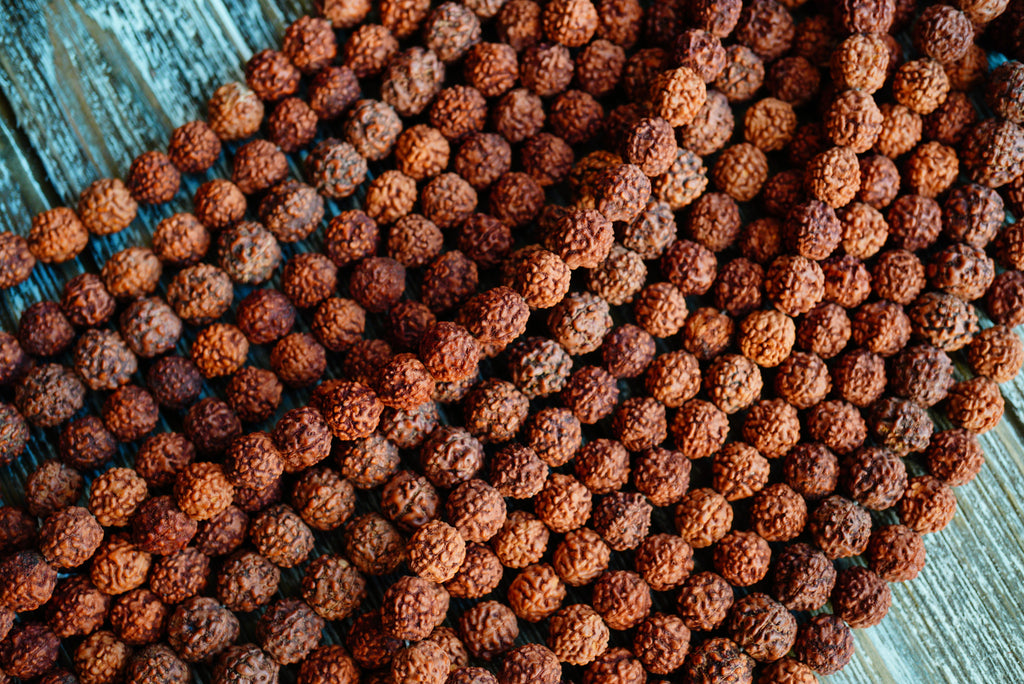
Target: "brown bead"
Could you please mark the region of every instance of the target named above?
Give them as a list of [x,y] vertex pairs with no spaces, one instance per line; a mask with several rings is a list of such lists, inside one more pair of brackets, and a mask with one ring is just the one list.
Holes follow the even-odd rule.
[[214,599],[203,597],[195,597],[180,605],[172,615],[168,623],[168,641],[183,659],[190,662],[197,662],[205,660],[225,650],[238,636],[239,626],[237,618],[228,610]]
[[308,237],[318,226],[324,215],[323,198],[311,187],[300,182],[292,180],[286,180],[270,189],[260,202],[259,215],[262,222],[280,242],[294,242]]
[[885,103],[878,108],[881,114],[880,130],[877,132],[873,150],[892,159],[911,151],[920,140],[923,126],[921,116],[916,112],[901,104],[894,104]]
[[917,20],[914,27],[914,44],[920,52],[943,63],[954,62],[962,58],[972,43],[974,32],[973,26],[967,15],[948,5],[940,5],[926,9]]
[[253,55],[245,65],[245,77],[247,86],[262,100],[270,102],[276,101],[292,95],[298,90],[301,73],[289,60],[285,54],[274,50],[265,49]]
[[381,486],[398,471],[399,459],[397,447],[376,433],[365,439],[351,441],[338,451],[337,458],[341,474],[355,486],[361,489],[368,489]]
[[282,43],[282,51],[299,70],[307,74],[315,72],[329,64],[334,59],[337,49],[335,35],[330,21],[306,15],[301,17],[288,26],[285,31]]
[[30,515],[26,510],[8,505],[0,506],[0,548],[5,553],[24,549],[30,546],[35,539],[37,523],[34,516]]
[[307,333],[293,333],[285,337],[276,344],[271,352],[270,363],[274,373],[288,387],[307,387],[316,383],[322,376],[326,369],[326,352],[313,336]]
[[280,666],[272,660],[270,656],[258,647],[252,644],[229,646],[221,656],[214,671],[214,682],[230,682],[246,676],[259,677],[276,677]]
[[880,210],[888,206],[896,197],[900,184],[899,172],[894,162],[888,157],[880,154],[863,158],[860,163],[861,169],[861,183],[857,199],[876,210]]
[[977,316],[972,307],[953,294],[934,292],[926,292],[917,298],[908,308],[908,313],[915,334],[943,351],[955,351],[967,345],[977,330]]
[[906,470],[902,460],[890,451],[875,447],[866,447],[855,452],[843,461],[841,476],[843,486],[854,500],[867,508],[874,510],[883,510],[895,504],[902,496],[907,484]]
[[188,667],[169,646],[161,643],[147,646],[139,651],[129,659],[125,675],[129,680],[148,683],[167,682],[171,684],[186,684],[189,680],[190,672]]
[[108,321],[113,315],[116,303],[97,274],[83,273],[69,280],[65,285],[60,307],[69,322],[78,327],[97,327]]
[[336,644],[317,646],[309,653],[299,668],[297,681],[303,684],[327,684],[327,682],[336,682],[340,684],[357,684],[359,677],[359,670],[352,657],[343,646]]
[[228,228],[221,233],[217,242],[218,264],[231,279],[240,284],[255,284],[264,282],[272,277],[281,261],[280,247],[272,233],[259,223],[245,221]]
[[836,571],[832,563],[823,553],[804,543],[793,543],[785,546],[776,554],[772,571],[772,596],[791,610],[813,610],[822,606],[829,598],[836,579]]
[[575,154],[567,142],[561,138],[552,134],[541,132],[526,139],[521,149],[521,154],[523,170],[541,187],[548,187],[562,182],[570,172],[575,158]]
[[711,403],[698,399],[692,399],[683,403],[673,419],[670,429],[675,446],[689,459],[705,458],[717,452],[725,442],[728,429],[728,415]]
[[284,179],[288,173],[287,160],[283,151],[272,140],[254,139],[238,148],[232,161],[232,173],[231,180],[246,196],[263,192]]
[[558,610],[567,593],[565,587],[550,565],[543,564],[531,566],[521,571],[510,584],[507,596],[511,607],[518,617],[529,622],[537,622],[549,616]]
[[431,684],[440,684],[445,681],[451,667],[450,658],[441,646],[431,640],[425,640],[414,643],[399,650],[395,655],[391,663],[390,672],[386,673],[387,681],[391,681],[397,684],[412,684],[416,683]]
[[[28,423],[13,406],[0,403],[0,422],[3,426],[0,430],[0,463],[5,465],[11,463],[23,453],[30,437]],[[109,458],[107,446],[107,440],[100,435],[99,452],[92,448],[92,434],[94,430],[91,425],[85,429],[87,441],[83,455],[90,460],[94,456],[103,459]],[[89,421],[94,424],[100,421]],[[109,442],[114,442],[110,437]],[[62,453],[65,448],[61,447]]]
[[22,312],[18,325],[17,335],[20,346],[25,352],[34,356],[54,356],[68,348],[75,339],[75,330],[56,302],[43,300],[30,306]]
[[769,462],[753,448],[741,442],[734,442],[724,446],[712,459],[712,487],[729,501],[733,501],[748,497],[761,490],[768,481]]
[[198,462],[184,465],[175,479],[174,488],[175,500],[182,511],[195,520],[208,520],[217,516],[230,506],[234,492],[220,465],[207,462]]
[[[435,176],[447,166],[450,150],[449,141],[456,142],[471,134],[482,131],[485,125],[488,111],[486,101],[482,93],[475,88],[464,85],[454,85],[437,92],[429,113],[430,126],[421,125],[408,141],[410,145],[402,153],[410,153],[408,161],[423,171],[418,176],[418,180]],[[495,113],[495,122],[501,122],[502,114],[499,108]],[[416,150],[419,145],[427,149]],[[500,134],[506,132],[499,127]]]
[[370,161],[381,159],[391,152],[402,128],[401,120],[393,108],[387,103],[374,100],[364,99],[356,102],[350,112],[345,125],[345,138],[359,156]]
[[370,669],[388,665],[396,653],[402,646],[402,642],[384,633],[381,627],[380,612],[376,610],[357,617],[348,632],[347,643],[353,658],[360,667]]
[[277,504],[262,511],[253,518],[249,531],[250,538],[259,552],[276,565],[286,568],[293,567],[304,561],[312,549],[314,543],[312,533],[309,528],[291,508],[283,504]]
[[25,612],[37,609],[47,602],[53,594],[57,581],[57,570],[41,555],[33,551],[20,551],[6,557],[0,564],[0,601],[9,610],[17,612]]
[[910,304],[926,285],[924,266],[916,255],[911,252],[897,249],[880,253],[871,272],[871,288],[880,298],[888,299],[904,306]]
[[403,531],[410,532],[425,524],[436,517],[440,503],[440,499],[437,492],[429,480],[422,476],[418,476],[407,470],[399,470],[382,488],[382,509],[385,515],[399,526]]
[[121,336],[134,353],[144,358],[153,358],[171,350],[177,344],[182,332],[182,323],[170,306],[156,297],[135,300],[121,313],[119,329]]
[[115,601],[110,613],[110,621],[116,636],[128,645],[137,646],[155,642],[162,636],[165,622],[170,612],[169,608],[152,592],[147,589],[136,589],[121,596]]
[[861,554],[866,547],[871,528],[870,517],[858,504],[839,496],[831,496],[823,501],[811,514],[808,521],[808,529],[813,540],[830,558],[840,558]]
[[107,397],[103,405],[102,416],[105,427],[121,442],[130,442],[143,438],[154,429],[159,419],[159,410],[151,394],[142,388],[134,385],[124,385]]
[[950,87],[948,77],[940,63],[934,59],[923,58],[906,62],[897,69],[893,78],[893,95],[897,102],[919,114],[924,115],[928,114],[938,107],[945,99]]
[[449,601],[447,592],[441,587],[418,577],[403,576],[389,587],[385,592],[381,612],[381,623],[386,634],[396,638],[403,638],[415,641],[427,637],[443,620],[448,608]]
[[196,522],[178,508],[172,496],[159,496],[148,499],[139,506],[131,522],[133,542],[137,548],[147,553],[162,555],[170,555],[183,549],[196,533]]
[[[193,198],[193,211],[195,215],[203,225],[214,231],[228,227],[243,219],[246,209],[246,198],[240,189],[231,181],[223,179],[215,179],[198,186]],[[159,250],[154,242],[154,250],[159,254]]]
[[39,463],[32,471],[25,482],[24,491],[27,508],[32,515],[46,517],[76,503],[83,492],[84,480],[77,470],[55,460],[46,460]]
[[822,614],[815,617],[800,627],[794,647],[794,653],[797,659],[806,664],[820,674],[834,674],[843,668],[852,658],[855,646],[852,631],[842,619],[834,615]]
[[27,240],[23,237],[3,230],[0,234],[0,263],[3,267],[3,274],[0,278],[0,290],[12,288],[24,282],[30,277],[35,265],[36,259],[31,250]]
[[717,542],[714,548],[714,567],[723,578],[734,586],[749,586],[758,582],[768,574],[771,552],[767,542],[754,532],[732,531]]
[[429,48],[415,46],[397,54],[389,62],[383,77],[381,92],[382,99],[394,108],[400,116],[409,117],[421,113],[430,103],[440,90],[444,80],[445,67],[438,55]]
[[258,95],[241,83],[229,82],[219,87],[210,99],[208,105],[208,122],[211,129],[224,141],[242,140],[256,134],[263,119],[264,107]]
[[210,569],[209,557],[194,547],[187,547],[177,553],[157,559],[153,564],[149,579],[150,588],[155,596],[165,603],[175,604],[197,595],[206,587]]
[[901,350],[909,340],[912,322],[899,304],[885,300],[879,300],[862,305],[852,315],[852,337],[854,342],[865,347],[870,351],[884,357],[892,356]]
[[176,194],[180,186],[180,173],[166,154],[158,151],[148,151],[137,157],[133,161],[126,177],[125,184],[134,199],[140,204],[161,204],[170,201]]
[[241,424],[234,412],[226,403],[214,398],[207,398],[198,402],[189,409],[183,424],[184,432],[200,454],[218,454],[224,451],[228,445],[242,430]]
[[227,311],[233,300],[233,289],[229,274],[217,267],[209,264],[201,263],[183,269],[177,273],[168,285],[166,299],[183,321],[191,325],[204,325],[214,321]]
[[485,545],[481,544],[469,543],[466,547],[465,559],[452,579],[445,583],[445,587],[451,596],[459,598],[479,598],[492,592],[500,583],[503,573],[503,567],[498,557]]
[[956,178],[959,164],[956,151],[934,140],[917,147],[906,161],[904,176],[909,190],[926,197],[934,198],[948,189]]
[[787,485],[782,483],[769,485],[754,496],[750,511],[751,528],[769,542],[788,541],[796,537],[803,531],[807,517],[807,507],[804,498]]
[[92,482],[88,506],[89,510],[100,524],[107,527],[121,527],[127,525],[139,505],[146,499],[147,489],[145,481],[129,468],[112,468],[99,476]]
[[832,601],[834,612],[853,628],[861,628],[874,626],[881,622],[887,613],[892,601],[891,592],[886,581],[867,568],[852,567],[839,572],[832,596]]
[[[88,242],[88,231],[85,226],[71,209],[64,207],[58,207],[34,215],[27,239],[28,247],[33,257],[44,263],[62,263],[76,258],[85,248]],[[27,257],[21,255],[19,262],[26,262]]]
[[611,629],[622,630],[629,629],[643,622],[651,608],[650,588],[639,575],[628,571],[613,571],[604,573],[594,584],[593,604],[595,609],[602,617]]
[[754,593],[740,599],[732,608],[727,628],[731,638],[753,658],[761,662],[775,661],[784,656],[791,649],[797,634],[797,623],[792,614],[783,606],[764,594]]
[[824,275],[821,268],[817,263],[799,255],[784,255],[775,259],[767,270],[765,282],[765,289],[768,299],[781,311],[791,316],[806,314],[824,297]]
[[496,601],[483,601],[466,610],[459,619],[458,627],[460,635],[467,649],[474,657],[484,660],[490,660],[496,656],[511,649],[520,632],[515,615],[509,607]]
[[314,335],[325,348],[331,351],[346,351],[359,341],[363,333],[365,325],[365,310],[353,300],[333,297],[322,301],[314,313],[311,328]]
[[766,458],[778,458],[783,456],[800,441],[800,427],[796,408],[781,399],[759,401],[748,410],[743,427],[743,438]]
[[724,622],[734,601],[733,587],[720,576],[712,572],[701,572],[692,575],[684,581],[678,597],[677,610],[688,629],[708,631],[715,629]]
[[216,516],[200,523],[199,529],[195,538],[196,547],[204,554],[210,556],[216,556],[225,555],[237,549],[243,542],[248,529],[249,519],[248,515],[235,505],[230,505]]
[[612,549],[619,551],[636,548],[647,535],[652,511],[652,506],[642,494],[628,492],[614,492],[599,501],[594,508],[593,523],[595,529]]
[[1024,278],[1019,271],[1005,271],[996,276],[985,298],[985,307],[990,317],[997,323],[1009,326],[1015,326],[1024,320]]
[[430,399],[434,389],[434,380],[422,362],[414,354],[398,354],[385,363],[380,370],[375,386],[380,402],[386,406],[401,410],[411,410]]
[[991,284],[995,276],[994,263],[982,250],[962,244],[955,244],[936,253],[928,262],[927,273],[932,286],[968,302],[981,298]]
[[15,388],[14,403],[21,415],[31,424],[40,427],[54,427],[66,421],[83,406],[85,388],[71,369],[58,364],[43,364],[33,367]]
[[130,247],[113,254],[104,265],[101,274],[106,288],[116,299],[129,300],[150,294],[155,290],[162,272],[162,265],[153,252],[144,248]]
[[268,138],[280,148],[284,153],[292,153],[310,146],[316,134],[318,118],[312,108],[301,99],[294,97],[290,97],[277,104],[267,120]]
[[560,661],[578,665],[588,664],[607,649],[609,634],[608,628],[595,611],[586,605],[576,604],[562,609],[553,616],[549,624],[550,633],[548,639],[548,645]]
[[888,525],[877,528],[872,534],[866,552],[866,557],[871,567],[882,579],[892,582],[908,581],[916,577],[925,564],[925,548],[922,536],[912,529],[903,525]]
[[904,349],[895,359],[891,372],[890,389],[895,395],[906,398],[925,408],[931,407],[946,397],[949,389],[954,383],[952,361],[944,352],[929,345],[915,345]]
[[138,205],[125,185],[120,179],[110,178],[94,181],[80,194],[76,211],[82,223],[90,233],[97,235],[106,235],[119,232],[130,225],[137,213]]
[[225,561],[217,575],[216,592],[218,599],[229,609],[236,612],[250,612],[269,603],[277,591],[280,578],[280,570],[271,562],[257,553],[249,552],[240,552],[231,556]]
[[423,27],[425,46],[435,52],[441,60],[447,63],[458,61],[465,53],[468,48],[480,40],[480,20],[471,8],[455,3],[444,3],[433,10],[428,16]]
[[956,507],[956,499],[951,487],[931,476],[927,475],[911,478],[903,495],[898,504],[898,509],[901,521],[916,532],[923,534],[939,531],[946,527],[955,515]]
[[[384,26],[368,23],[356,27],[349,37],[342,49],[342,62],[358,79],[379,74],[399,49],[398,41],[392,31],[397,30],[397,26],[389,23],[386,10],[381,17]],[[399,3],[393,2],[388,4],[393,7]],[[409,6],[418,4],[414,2]]]
[[311,468],[303,472],[293,487],[291,501],[296,510],[306,523],[315,529],[326,530],[336,529],[350,517],[354,508],[355,496],[353,486],[336,472],[327,468]]
[[98,550],[93,559],[90,574],[91,579],[96,588],[109,595],[121,594],[141,586],[145,581],[151,565],[151,555],[131,544],[126,537],[118,535],[107,539]]
[[810,409],[806,417],[808,437],[813,441],[820,442],[838,454],[843,455],[850,453],[865,441],[867,433],[867,426],[857,407],[850,403],[837,400],[830,400],[818,403]]
[[193,343],[190,355],[192,360],[203,375],[208,378],[221,377],[233,374],[241,368],[248,352],[249,343],[242,331],[233,325],[222,323],[214,323],[200,330]]
[[190,174],[204,173],[216,163],[220,155],[222,147],[220,138],[205,122],[197,120],[189,122],[175,129],[172,133],[167,150],[167,155],[171,162],[181,173]]
[[934,427],[932,421],[923,408],[909,401],[891,397],[885,397],[873,406],[869,419],[871,429],[879,443],[900,455],[922,451],[927,445]]
[[[27,623],[13,628],[0,647],[0,661],[6,673],[18,678],[31,679],[44,674],[56,664],[60,640],[49,627],[39,623]],[[83,682],[90,681],[82,677]]]
[[92,633],[106,621],[112,599],[97,589],[86,575],[74,575],[60,581],[46,610],[49,628],[60,638]]

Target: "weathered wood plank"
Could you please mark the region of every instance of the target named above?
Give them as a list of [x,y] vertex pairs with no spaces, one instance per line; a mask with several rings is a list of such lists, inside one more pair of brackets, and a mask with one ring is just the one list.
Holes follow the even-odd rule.
[[[254,51],[276,43],[287,21],[305,9],[303,1],[187,0],[9,0],[0,6],[0,124],[0,228],[25,233],[32,214],[55,203],[72,203],[86,183],[103,175],[122,174],[139,151],[163,147],[171,128],[202,113],[209,93],[222,82],[240,77],[244,60]],[[1024,682],[1024,594],[1019,587],[1024,568],[1024,424],[1019,413],[1024,404],[1024,380],[1016,380],[1003,387],[1009,405],[1006,421],[983,440],[989,463],[975,482],[957,491],[961,509],[948,531],[927,538],[928,566],[916,581],[895,587],[891,616],[879,627],[858,632],[858,653],[850,667],[827,681],[847,683]],[[158,218],[188,207],[184,194],[169,207],[144,211],[125,234],[95,240],[80,261],[57,269],[39,268],[30,285],[0,295],[0,325],[9,330],[22,310],[40,297],[57,297],[67,276],[95,266],[109,254],[129,244],[143,244]],[[5,503],[19,501],[18,489],[30,470],[28,458],[0,472],[0,495]],[[34,434],[30,448],[35,459],[54,455],[54,434]],[[326,547],[337,544],[329,535],[320,535]],[[299,574],[290,571],[286,581],[293,585]],[[226,174],[224,161],[211,173]],[[251,639],[251,623],[245,624],[246,636]],[[302,398],[293,392],[290,404]]]

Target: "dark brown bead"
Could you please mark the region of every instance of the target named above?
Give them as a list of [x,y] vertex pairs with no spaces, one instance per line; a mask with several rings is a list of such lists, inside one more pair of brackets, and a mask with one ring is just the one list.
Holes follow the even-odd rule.
[[203,387],[203,378],[191,360],[180,356],[169,355],[159,359],[151,365],[146,374],[147,385],[155,400],[163,407],[174,409],[183,409],[196,400]]
[[159,410],[151,394],[142,388],[134,385],[125,385],[109,396],[104,403],[102,414],[105,426],[119,441],[128,442],[142,438],[154,429],[159,419]]
[[116,303],[98,275],[90,273],[84,273],[76,276],[66,283],[61,301],[61,308],[68,321],[72,324],[79,327],[97,327],[110,320],[115,310]]

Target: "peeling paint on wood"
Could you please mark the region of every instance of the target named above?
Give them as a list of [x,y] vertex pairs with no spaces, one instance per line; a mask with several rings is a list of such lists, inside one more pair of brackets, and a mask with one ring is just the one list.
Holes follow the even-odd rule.
[[[97,177],[124,174],[135,153],[164,146],[172,128],[201,114],[210,93],[223,81],[240,78],[244,61],[257,49],[276,44],[287,21],[306,10],[300,0],[7,0],[0,5],[0,181],[0,229],[26,234],[32,214],[55,203],[74,203],[79,191]],[[1024,420],[1024,379],[1005,384],[1007,419],[982,439],[988,462],[976,481],[957,490],[960,508],[950,528],[926,539],[928,566],[916,581],[893,587],[894,601],[890,616],[878,627],[857,632],[858,651],[852,664],[840,674],[824,679],[834,683],[933,684],[937,682],[1024,683]],[[0,295],[0,325],[11,330],[21,311],[39,298],[58,298],[64,280],[83,270],[94,270],[109,254],[130,244],[148,244],[148,234],[159,218],[188,208],[185,192],[171,206],[142,210],[134,224],[120,235],[94,239],[79,261],[56,268],[39,267],[29,284]],[[6,504],[20,501],[19,489],[32,466],[25,457],[0,473],[0,496]],[[35,432],[30,446],[32,461],[55,456],[56,434]],[[284,573],[286,586],[294,586],[300,576],[295,570]],[[337,549],[337,540],[320,534],[322,546]],[[210,175],[225,176],[228,167],[223,160]],[[243,626],[243,638],[253,639],[251,619]],[[130,464],[132,455],[124,448],[118,459]],[[337,639],[339,630],[331,626],[327,638]],[[187,188],[192,189],[203,179],[188,179]],[[293,392],[288,403],[300,400]]]

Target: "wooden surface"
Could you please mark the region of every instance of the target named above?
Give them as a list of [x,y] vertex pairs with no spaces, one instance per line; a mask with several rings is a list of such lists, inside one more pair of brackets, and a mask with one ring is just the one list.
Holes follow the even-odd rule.
[[[0,6],[0,201],[0,229],[26,234],[33,213],[56,204],[73,203],[79,191],[97,177],[124,174],[133,156],[145,149],[164,148],[170,129],[201,114],[208,95],[222,82],[240,77],[243,62],[256,50],[277,44],[285,22],[306,10],[300,0],[52,0],[5,0]],[[982,438],[988,461],[977,481],[958,489],[959,512],[947,531],[927,537],[928,566],[917,580],[894,587],[894,605],[882,626],[857,632],[857,652],[852,664],[827,682],[921,684],[941,682],[1024,683],[1024,427],[1018,407],[1024,407],[1024,384],[1017,380],[1003,387],[1008,413],[997,429]],[[23,308],[39,299],[59,297],[61,285],[72,274],[96,268],[108,254],[130,244],[147,244],[152,226],[164,215],[188,208],[185,192],[171,206],[143,210],[130,229],[119,235],[92,240],[88,252],[76,262],[60,268],[40,267],[28,285],[0,294],[0,325],[10,330]],[[19,503],[18,490],[29,469],[29,457],[0,472],[0,495],[5,503]],[[53,455],[55,434],[33,433],[30,462]],[[224,160],[210,174],[227,175]],[[188,190],[198,184],[195,178],[186,180]]]

